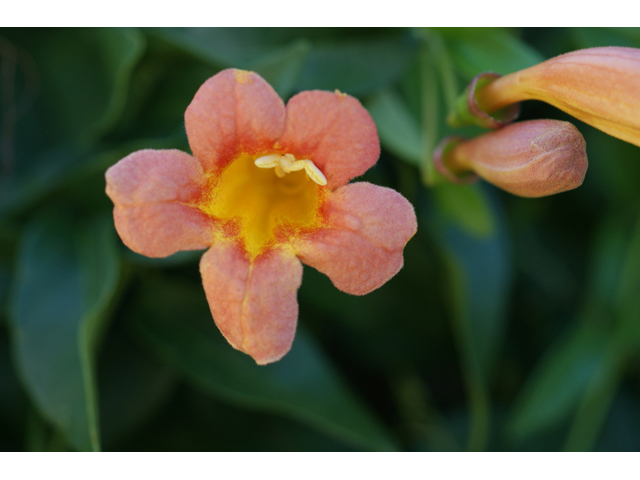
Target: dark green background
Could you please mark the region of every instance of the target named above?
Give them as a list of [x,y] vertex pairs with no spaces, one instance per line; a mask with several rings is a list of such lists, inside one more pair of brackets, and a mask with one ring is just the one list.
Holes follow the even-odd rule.
[[[582,188],[543,199],[520,199],[483,183],[465,187],[444,184],[429,165],[430,153],[441,137],[452,132],[443,121],[454,100],[473,76],[486,70],[506,74],[578,48],[608,45],[640,47],[639,29],[269,29],[1,29],[0,39],[0,450],[535,450],[639,450],[640,437],[640,149],[599,132],[540,102],[523,103],[521,119],[554,118],[573,121],[586,138],[590,166]],[[226,343],[211,320],[198,271],[199,252],[180,253],[158,261],[135,255],[122,245],[113,228],[112,205],[104,193],[104,170],[129,153],[142,148],[178,148],[189,152],[182,114],[200,85],[219,70],[231,67],[255,70],[285,98],[306,89],[340,90],[358,97],[376,120],[383,148],[379,162],[362,179],[398,190],[415,205],[420,228],[405,250],[405,268],[379,290],[360,298],[337,291],[327,278],[306,266],[299,295],[299,329],[292,351],[278,363],[261,368]],[[474,136],[481,130],[470,128],[456,132]]]

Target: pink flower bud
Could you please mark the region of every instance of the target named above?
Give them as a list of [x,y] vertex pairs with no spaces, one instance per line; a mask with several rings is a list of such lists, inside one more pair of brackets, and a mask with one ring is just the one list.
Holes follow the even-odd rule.
[[[472,116],[474,108],[479,109],[487,116],[523,100],[542,100],[566,112],[580,120],[613,136],[640,146],[640,49],[621,47],[604,47],[580,50],[561,55],[534,66],[477,86],[472,93],[467,108]],[[460,111],[452,116],[453,124],[472,123]]]
[[439,171],[452,181],[465,183],[479,177],[513,194],[525,197],[540,197],[574,189],[582,184],[588,165],[585,142],[581,134],[571,123],[553,120],[536,120],[511,124],[498,130],[482,135],[470,140],[464,140],[459,137],[448,137],[443,140],[434,153],[434,162]]

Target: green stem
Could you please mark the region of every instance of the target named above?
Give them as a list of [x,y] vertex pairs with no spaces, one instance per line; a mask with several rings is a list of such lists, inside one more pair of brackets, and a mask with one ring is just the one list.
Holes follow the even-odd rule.
[[426,185],[431,186],[435,183],[435,169],[432,160],[432,155],[438,141],[439,107],[439,89],[434,66],[428,46],[423,46],[420,56],[420,72],[422,91],[421,90],[423,131],[424,137],[424,149],[421,167],[423,181]]
[[486,451],[490,430],[490,401],[484,378],[473,342],[468,309],[465,306],[464,293],[466,286],[462,270],[453,258],[449,256],[448,261],[451,280],[454,327],[454,332],[461,358],[463,373],[469,404],[470,423],[467,450],[472,451]]
[[407,426],[411,429],[411,433],[420,440],[425,439],[429,450],[436,451],[460,451],[460,447],[451,431],[449,430],[446,419],[432,402],[428,387],[412,369],[407,369],[399,377],[395,383],[395,391],[401,413]]
[[25,450],[32,452],[42,452],[47,450],[46,446],[48,433],[46,425],[34,409],[33,407],[28,407],[27,411],[26,420],[25,443]]
[[605,360],[591,381],[583,398],[578,407],[564,446],[564,451],[592,451],[605,421],[622,378],[624,358],[627,356],[624,347],[614,338],[611,342]]
[[485,451],[487,448],[490,426],[490,408],[489,399],[483,381],[479,380],[476,374],[472,378],[467,380],[470,408],[470,427],[467,447],[468,451]]
[[458,89],[456,76],[453,64],[450,57],[445,44],[440,35],[432,34],[428,36],[429,46],[434,55],[440,76],[440,80],[445,100],[446,110],[448,112],[455,110],[458,94]]

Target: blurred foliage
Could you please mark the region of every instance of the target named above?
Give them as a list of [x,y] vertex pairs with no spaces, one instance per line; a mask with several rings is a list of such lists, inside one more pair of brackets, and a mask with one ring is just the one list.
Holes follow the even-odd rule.
[[[556,118],[574,122],[586,138],[590,167],[582,188],[542,199],[520,199],[482,183],[469,186],[446,185],[430,165],[431,152],[441,137],[454,132],[445,124],[445,115],[470,78],[484,70],[509,73],[574,49],[608,45],[640,47],[640,29],[457,29],[1,29],[0,43],[0,450],[636,450],[640,449],[640,169],[640,149],[599,132],[540,102],[524,102],[521,119]],[[361,298],[339,292],[324,275],[306,267],[300,297],[299,331],[291,353],[278,363],[261,368],[226,343],[211,319],[198,273],[199,252],[184,252],[165,259],[147,259],[131,252],[119,242],[111,218],[112,205],[104,193],[104,170],[129,153],[142,148],[188,148],[182,114],[201,83],[228,66],[251,69],[265,77],[285,100],[303,89],[337,89],[358,97],[376,120],[383,149],[380,161],[363,179],[399,190],[416,208],[420,229],[405,249],[405,268],[381,289]],[[473,127],[455,132],[473,136],[481,131]]]

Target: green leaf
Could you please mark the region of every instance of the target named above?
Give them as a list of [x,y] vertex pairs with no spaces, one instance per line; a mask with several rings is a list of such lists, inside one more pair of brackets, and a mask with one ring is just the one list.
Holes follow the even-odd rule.
[[23,427],[22,422],[24,419],[27,404],[25,396],[21,388],[12,365],[10,355],[10,345],[8,336],[4,327],[0,327],[0,424],[4,427],[8,427],[13,431],[17,432]]
[[566,421],[573,412],[582,398],[590,382],[604,363],[609,334],[602,326],[592,322],[584,322],[573,329],[542,357],[522,389],[514,405],[508,427],[509,431],[518,438],[528,437]]
[[155,36],[149,36],[146,54],[133,73],[130,84],[130,92],[125,110],[115,132],[109,137],[128,142],[143,138],[154,138],[158,140],[179,134],[181,143],[179,147],[183,150],[187,150],[188,145],[184,125],[184,113],[199,87],[209,78],[217,72],[218,68],[193,58],[170,44]]
[[306,452],[343,451],[348,449],[345,445],[301,423],[273,414],[247,410],[217,399],[187,385],[180,385],[172,395],[170,401],[161,412],[127,443],[122,444],[122,450],[145,451],[155,452],[160,451],[255,452]]
[[167,403],[177,384],[175,372],[146,355],[116,324],[116,328],[111,328],[100,355],[99,369],[100,431],[105,450],[118,450],[124,441],[152,419]]
[[[0,219],[0,271],[4,270],[4,266],[12,263],[15,256],[20,230],[17,224]],[[1,286],[0,291],[2,291]]]
[[629,347],[640,347],[640,298],[638,294],[640,287],[640,218],[636,214],[635,225],[633,217],[625,213],[616,212],[606,218],[598,230],[591,260],[588,264],[592,266],[589,276],[587,299],[585,310],[593,316],[601,319],[606,318],[614,321],[614,332],[625,344],[624,350]]
[[[570,32],[579,49],[610,46],[633,47],[637,47],[640,42],[632,40],[633,29],[619,29],[605,28],[580,27],[576,28],[572,28]],[[625,34],[626,32],[631,33],[631,37]],[[640,41],[640,35],[636,38]]]
[[[55,147],[44,152],[31,160],[31,167],[20,176],[0,178],[0,216],[7,215],[17,215],[23,213],[48,196],[59,190],[63,190],[73,182],[82,182],[90,175],[94,175],[98,172],[102,175],[107,168],[133,151],[145,148],[175,148],[178,141],[177,137],[173,136],[160,139],[148,138],[119,144],[116,149],[100,151],[72,146],[65,146]],[[105,196],[101,186],[100,196]],[[90,195],[96,192],[84,192]],[[0,233],[0,242],[3,237]]]
[[[614,32],[621,37],[628,39],[633,43],[628,46],[636,47],[640,47],[640,28],[636,27],[606,27],[602,30]],[[626,43],[609,43],[601,46],[609,46],[613,45],[618,46],[627,46]]]
[[291,352],[280,361],[266,366],[258,366],[250,357],[233,349],[224,339],[213,322],[200,285],[165,281],[145,282],[137,307],[128,322],[161,359],[180,371],[185,377],[203,390],[234,404],[278,413],[301,421],[350,444],[374,450],[392,450],[396,448],[383,429],[360,402],[353,396],[304,330],[300,326]]
[[[224,68],[240,68],[254,70],[266,79],[283,98],[290,95],[297,81],[311,48],[311,42],[303,38],[289,38],[281,35],[272,35],[271,29],[209,29],[193,28],[185,29],[168,28],[147,30],[154,42],[159,39],[182,51],[186,51],[195,58],[214,66],[216,70]],[[217,72],[209,70],[209,77]],[[183,63],[185,58],[181,55]]]
[[202,251],[179,251],[167,257],[161,258],[153,258],[138,254],[128,249],[126,249],[124,253],[124,259],[131,262],[134,265],[158,267],[162,268],[179,267],[188,264],[193,264],[196,268],[203,253]]
[[142,56],[145,46],[144,37],[134,29],[59,29],[43,32],[40,41],[33,49],[43,79],[43,93],[48,106],[45,119],[54,141],[68,140],[94,139],[104,134],[115,124],[125,107],[129,80],[135,66]]
[[637,400],[632,390],[628,388],[623,388],[613,401],[612,406],[606,422],[599,438],[595,450],[605,452],[635,452],[640,451],[640,412],[638,408]]
[[584,395],[579,403],[565,443],[565,451],[587,451],[593,449],[619,387],[622,379],[624,362],[626,357],[626,350],[619,340],[615,339],[607,345],[603,360],[598,366],[588,384]]
[[95,128],[96,133],[100,134],[108,131],[116,124],[126,107],[129,85],[133,71],[144,54],[146,42],[144,37],[138,30],[132,29],[92,29],[91,33],[95,36],[105,67],[107,80],[111,88],[108,103],[102,115],[97,122]]
[[382,145],[385,148],[395,155],[413,165],[420,166],[424,155],[425,143],[422,136],[420,124],[402,98],[394,90],[387,89],[372,97],[366,105],[376,124]]
[[36,219],[27,226],[20,250],[9,318],[13,333],[14,358],[23,382],[34,403],[46,418],[65,434],[69,443],[77,450],[99,450],[99,440],[94,371],[94,362],[96,345],[105,322],[105,312],[115,291],[118,277],[118,262],[111,219],[99,219],[78,225],[65,216],[49,213]]
[[627,214],[615,214],[605,217],[594,237],[593,251],[589,263],[588,261],[589,271],[587,286],[589,294],[585,296],[590,303],[597,304],[600,309],[606,309],[612,312],[615,307],[620,287],[620,282],[625,266],[625,257],[632,220]]
[[379,39],[363,41],[346,41],[330,45],[314,46],[296,86],[297,90],[306,90],[319,89],[332,91],[336,89],[352,95],[361,96],[386,87],[398,79],[406,70],[417,53],[417,42],[407,34],[386,39]]
[[0,215],[6,215],[19,213],[32,206],[36,202],[66,181],[75,169],[87,159],[87,152],[81,149],[72,147],[68,148],[62,147],[48,150],[30,160],[31,168],[21,175],[13,177],[6,176],[0,179],[0,187],[2,191],[0,198]]
[[[624,268],[621,273],[620,278],[620,283],[616,297],[617,303],[621,314],[634,324],[638,324],[637,320],[640,314],[638,293],[640,290],[640,216],[637,216],[634,227],[629,238],[628,245],[623,262]],[[636,327],[636,334],[640,333]],[[638,339],[640,342],[640,335]]]
[[5,267],[1,262],[0,265],[0,325],[2,325],[4,321],[4,312],[5,302],[9,286],[10,274],[9,269]]
[[286,98],[290,96],[299,77],[303,67],[311,50],[311,43],[303,39],[292,42],[290,45],[271,52],[256,60],[249,68],[259,74],[271,85],[282,98]]
[[232,28],[155,28],[145,30],[149,36],[159,38],[201,60],[215,66],[220,69],[225,68],[246,68],[253,61],[267,54],[275,48],[280,47],[281,43],[274,41],[268,29]]
[[504,30],[504,27],[423,27],[422,29],[428,32],[433,32],[438,34],[447,39],[458,39],[472,42],[493,32]]
[[490,71],[505,75],[534,65],[542,62],[546,59],[533,48],[506,31],[501,29],[482,29],[479,35],[474,36],[472,40],[459,37],[450,37],[445,40],[455,64],[464,77],[469,80],[480,73]]
[[590,173],[593,185],[599,190],[599,194],[605,196],[609,202],[617,203],[619,208],[624,209],[629,205],[636,204],[640,197],[640,193],[635,180],[640,174],[640,151],[637,146],[622,141],[587,125],[581,125],[580,129],[589,147],[589,155],[593,158],[610,158],[609,162],[591,162],[590,167]]
[[[25,110],[26,117],[17,116],[15,128],[15,158],[8,153],[5,164],[7,175],[0,175],[0,215],[23,211],[44,195],[51,192],[72,175],[91,166],[91,160],[99,155],[89,144],[111,130],[120,119],[127,103],[130,77],[144,51],[144,37],[135,29],[54,29],[30,31],[30,35],[21,30],[14,31],[16,36],[24,35],[26,39],[16,40],[17,44],[24,44],[26,58],[35,59],[32,75],[44,77],[36,104]],[[8,137],[10,145],[14,139]]]
[[640,222],[636,222],[635,229],[631,229],[632,222],[628,215],[621,212],[616,212],[605,219],[599,230],[591,263],[594,267],[591,271],[586,304],[584,310],[587,320],[592,318],[601,324],[605,321],[609,321],[614,325],[611,333],[606,335],[607,341],[602,358],[585,387],[584,392],[577,403],[574,417],[564,447],[567,451],[584,451],[593,449],[621,383],[625,362],[630,353],[630,349],[640,344],[640,328],[637,321],[640,316],[640,300],[637,293],[640,286]]

